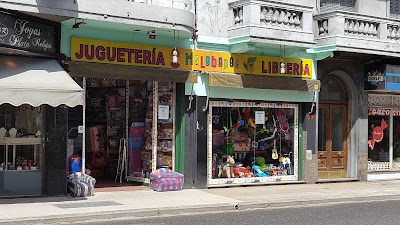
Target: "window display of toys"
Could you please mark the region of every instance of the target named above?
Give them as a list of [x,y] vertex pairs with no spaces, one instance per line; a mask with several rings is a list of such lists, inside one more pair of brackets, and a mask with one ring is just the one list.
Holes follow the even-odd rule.
[[164,141],[160,141],[158,147],[157,145],[157,150],[160,151],[171,151],[173,146],[173,142],[170,140],[162,140]]
[[248,137],[247,141],[243,142],[233,142],[233,151],[236,152],[249,152],[251,149],[251,139],[249,138]]
[[212,139],[212,145],[215,146],[221,146],[225,144],[225,134],[224,130],[213,130]]
[[164,155],[163,158],[164,163],[167,164],[168,167],[172,168],[172,156]]
[[240,166],[236,167],[234,167],[233,170],[235,177],[243,178],[247,178],[254,177],[254,174],[248,169],[244,167]]
[[[211,140],[210,149],[213,155],[211,167],[211,179],[221,179],[220,181],[212,181],[211,184],[252,182],[255,179],[243,180],[222,180],[222,179],[260,177],[265,177],[265,179],[259,179],[261,182],[274,181],[280,176],[285,176],[294,175],[293,162],[297,158],[292,154],[287,154],[288,152],[292,153],[294,149],[294,136],[289,134],[295,134],[295,122],[289,121],[296,121],[296,105],[289,105],[282,108],[282,103],[269,104],[264,107],[259,106],[253,107],[259,103],[249,102],[228,102],[216,101],[211,108],[210,122],[212,126],[211,132],[209,133]],[[236,164],[229,165],[230,156],[235,156]],[[233,171],[233,176],[229,171],[231,167]],[[297,179],[295,176],[285,179]],[[261,111],[264,113],[255,113]],[[264,116],[261,119],[260,114]]]
[[267,174],[261,171],[261,167],[257,165],[253,165],[252,168],[252,170],[255,176],[258,177],[266,177],[267,175]]
[[231,178],[231,177],[234,178],[235,176],[233,172],[233,168],[235,163],[234,157],[232,156],[228,156],[226,163],[225,162],[222,166],[220,163],[219,167],[219,171],[218,178],[224,177]]
[[172,97],[172,93],[166,92],[168,93],[160,93],[159,96],[159,103],[162,104],[171,104],[173,100]]
[[159,130],[158,133],[158,138],[161,139],[165,139],[163,138],[167,139],[167,138],[169,139],[173,137],[173,129],[164,128],[166,129]]

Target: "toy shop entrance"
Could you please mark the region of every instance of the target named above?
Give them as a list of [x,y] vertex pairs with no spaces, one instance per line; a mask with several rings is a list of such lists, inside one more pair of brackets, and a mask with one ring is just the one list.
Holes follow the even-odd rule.
[[[156,69],[129,68],[135,75],[130,73],[116,74],[113,66],[106,65],[101,72],[94,66],[90,66],[95,73],[85,72],[94,76],[81,78],[86,95],[86,103],[84,107],[85,117],[82,112],[82,107],[74,112],[70,111],[69,123],[71,128],[74,121],[79,126],[84,116],[85,139],[81,134],[71,140],[74,149],[85,147],[82,156],[82,160],[88,174],[96,178],[96,188],[106,187],[133,186],[149,184],[149,175],[151,171],[161,168],[167,168],[175,170],[175,120],[177,84],[183,81],[170,77],[178,77],[168,71],[161,72]],[[76,74],[76,69],[80,66],[72,69],[72,75]],[[73,154],[72,147],[68,155]]]
[[340,80],[334,77],[328,77],[327,79],[322,81],[322,86],[321,88],[319,109],[318,132],[318,179],[324,179],[347,178],[347,130],[348,126],[347,121],[348,114],[347,113],[347,98],[346,91]]

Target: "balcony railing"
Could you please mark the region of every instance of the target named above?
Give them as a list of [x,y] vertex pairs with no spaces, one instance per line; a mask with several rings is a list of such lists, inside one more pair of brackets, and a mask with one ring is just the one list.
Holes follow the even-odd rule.
[[[344,26],[342,27],[335,27],[335,29],[343,29],[343,34],[346,35],[351,36],[355,36],[367,38],[378,38],[378,32],[380,24],[379,22],[374,22],[363,20],[347,18],[344,18]],[[317,21],[318,27],[318,36],[325,36],[329,34],[330,34],[329,29],[329,20],[327,19],[321,19]],[[396,33],[397,31],[397,27],[395,26],[393,27],[388,27],[388,30],[395,30]]]
[[315,29],[317,45],[333,45],[345,47],[347,49],[361,49],[365,53],[385,55],[400,55],[400,20],[398,19],[383,17],[375,17],[368,15],[364,15],[351,12],[337,11],[314,16],[314,20],[316,25]]
[[386,25],[388,26],[387,31],[387,38],[391,40],[398,41],[400,41],[400,23],[395,23],[391,24]]
[[244,36],[249,35],[256,38],[269,39],[287,42],[295,42],[297,46],[311,47],[315,45],[312,26],[313,22],[313,6],[301,5],[290,3],[283,3],[280,1],[274,0],[262,1],[240,0],[230,0],[229,5],[231,12],[231,23],[228,30],[231,37],[238,36]]
[[301,17],[303,13],[304,12],[294,10],[290,10],[279,8],[263,6],[261,6],[261,12],[260,19],[262,24],[266,25],[282,27],[289,28],[302,29],[301,24]]
[[232,9],[234,14],[234,24],[237,25],[243,25],[243,7],[237,7]]

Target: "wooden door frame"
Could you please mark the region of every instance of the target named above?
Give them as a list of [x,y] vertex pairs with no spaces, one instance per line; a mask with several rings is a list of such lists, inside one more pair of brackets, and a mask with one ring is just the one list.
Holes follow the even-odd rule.
[[[326,119],[326,127],[325,134],[326,132],[325,144],[326,150],[325,152],[328,159],[332,159],[334,153],[332,147],[332,125],[333,123],[332,118],[333,108],[337,107],[338,108],[342,108],[344,113],[343,117],[344,123],[342,146],[343,151],[343,170],[347,171],[348,165],[348,150],[349,152],[348,143],[348,132],[349,134],[348,127],[348,108],[347,104],[343,104],[342,102],[336,104],[331,102],[327,103],[324,102],[319,104],[319,108],[323,108],[323,109],[327,110]],[[327,160],[324,170],[329,171],[335,171],[332,164],[333,160]],[[318,158],[320,153],[318,148]]]
[[[320,156],[323,156],[323,153],[320,152],[325,152],[326,158],[328,157],[328,153],[327,155],[329,143],[328,141],[328,137],[330,134],[329,130],[330,126],[330,124],[326,123],[330,121],[329,117],[330,117],[329,109],[329,105],[327,104],[319,104],[318,109],[318,112],[321,107],[325,112],[325,132],[325,151],[320,151],[319,147],[319,145],[317,150],[318,154],[318,158],[319,160]],[[327,161],[326,159],[325,165],[326,166],[322,168],[318,166],[318,170],[320,170],[320,168],[324,171],[328,171],[329,166]],[[320,130],[319,132],[321,132]],[[319,121],[318,122],[319,124]]]

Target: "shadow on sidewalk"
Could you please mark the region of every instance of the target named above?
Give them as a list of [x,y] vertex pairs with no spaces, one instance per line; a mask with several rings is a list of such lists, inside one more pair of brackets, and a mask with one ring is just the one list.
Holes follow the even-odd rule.
[[35,195],[31,195],[19,196],[8,194],[7,196],[3,195],[5,193],[1,193],[0,198],[0,205],[5,204],[11,204],[32,203],[47,203],[68,202],[75,202],[84,201],[88,199],[89,198],[83,197],[79,197],[65,196],[63,195],[59,196],[55,196]]

